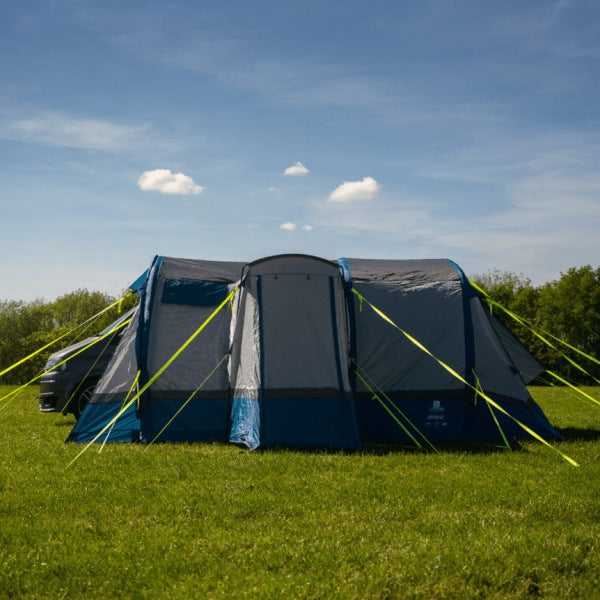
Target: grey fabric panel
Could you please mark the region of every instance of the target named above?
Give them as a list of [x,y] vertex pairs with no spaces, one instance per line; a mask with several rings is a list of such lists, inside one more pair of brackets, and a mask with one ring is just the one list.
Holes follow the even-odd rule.
[[138,322],[139,308],[136,308],[131,321],[126,328],[116,349],[109,363],[95,389],[94,394],[89,402],[96,402],[101,401],[100,397],[109,394],[124,394],[129,390],[135,378],[138,368],[135,348],[135,344]]
[[[264,374],[264,387],[269,389],[286,388],[339,388],[338,343],[346,351],[346,343],[334,338],[330,285],[330,276],[312,273],[308,276],[304,274],[280,274],[276,277],[269,275],[262,275],[262,322]],[[335,309],[339,304],[339,287]],[[316,262],[316,270],[320,270],[320,265]]]
[[215,281],[231,283],[238,281],[245,263],[241,262],[215,261],[198,260],[167,257],[163,257],[160,273],[161,278],[185,279],[203,281]]
[[[162,390],[196,389],[217,365],[229,349],[229,327],[231,315],[230,307],[225,305],[217,315],[150,388],[153,393]],[[216,307],[200,307],[162,303],[161,299],[164,283],[162,268],[154,298],[150,330],[147,368],[150,376],[158,371],[214,311]],[[205,391],[228,390],[227,359],[201,388]]]
[[[439,358],[451,366],[461,374],[465,373],[465,340],[461,285],[457,278],[439,283],[430,280],[425,282],[418,276],[402,281],[398,278],[368,282],[355,281],[354,286],[367,300],[384,313],[401,328],[414,337]],[[359,300],[355,298],[354,303],[356,330],[356,344],[357,362],[379,388],[386,391],[432,390],[449,390],[460,389],[464,386],[455,378],[365,304],[361,312]],[[362,392],[365,388],[357,381],[357,389]]]
[[[348,345],[345,300],[341,275],[337,264],[302,256],[292,255],[272,258],[249,266],[242,293],[233,334],[232,385],[236,397],[257,398],[262,384],[268,390],[311,389],[340,389],[340,373],[343,390],[349,390],[347,354]],[[260,279],[262,310],[259,316],[258,297],[258,283]],[[334,306],[331,305],[331,279],[333,283]],[[265,380],[260,382],[262,358]],[[337,324],[337,332],[333,326],[333,313]],[[258,322],[262,314],[262,323]]]
[[316,257],[304,255],[281,255],[264,259],[250,263],[248,272],[254,275],[279,274],[305,274],[340,276],[339,264]]
[[473,298],[471,304],[471,310],[473,318],[473,323],[475,347],[475,370],[484,392],[510,397],[526,401],[530,397],[522,379],[516,371],[508,354],[491,324],[486,311],[478,298]]
[[491,315],[486,311],[494,329],[501,340],[503,345],[515,366],[519,371],[525,383],[528,384],[545,371],[545,368],[537,361],[514,335],[495,315]]
[[459,279],[457,271],[447,259],[394,260],[362,259],[351,258],[347,260],[353,281],[358,282],[372,282],[379,281],[392,283],[397,282],[414,288],[423,285],[435,284],[439,287],[444,287],[445,282],[456,283]]
[[232,322],[231,332],[232,346],[232,357],[230,370],[231,386],[235,390],[234,396],[248,399],[257,400],[259,396],[260,384],[260,352],[259,329],[258,307],[256,299],[256,289],[252,286],[256,278],[248,278],[241,292],[239,292],[240,302],[234,305],[238,307]]

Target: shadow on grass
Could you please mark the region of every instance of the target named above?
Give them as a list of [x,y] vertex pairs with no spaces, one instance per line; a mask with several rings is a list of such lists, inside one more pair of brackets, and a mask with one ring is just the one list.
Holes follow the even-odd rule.
[[56,427],[64,428],[68,427],[69,428],[73,428],[77,421],[73,420],[62,420],[60,421],[56,421],[56,422],[52,424]]
[[[476,442],[466,442],[458,443],[438,442],[434,444],[435,448],[439,453],[448,454],[492,454],[504,452],[510,450],[505,446],[500,444],[496,444]],[[427,446],[420,448],[414,446],[410,447],[405,445],[393,444],[370,444],[366,443],[364,447],[363,453],[373,455],[406,454],[434,454],[435,450]],[[520,451],[521,447],[518,442],[512,441],[510,451]]]
[[567,427],[563,428],[557,428],[557,431],[563,436],[565,441],[579,440],[592,441],[596,441],[600,440],[600,430],[596,429],[586,428]]
[[[364,443],[362,450],[323,448],[275,446],[260,447],[252,451],[257,453],[284,452],[296,452],[304,454],[324,455],[341,454],[349,455],[358,454],[381,456],[396,454],[412,455],[425,454],[433,454],[437,452],[441,454],[491,454],[509,451],[505,445],[475,442],[451,443],[434,443],[435,450],[425,444],[422,448],[416,446],[389,442],[391,443]],[[512,440],[510,451],[523,451],[518,442]],[[249,451],[243,445],[239,445],[240,451]]]

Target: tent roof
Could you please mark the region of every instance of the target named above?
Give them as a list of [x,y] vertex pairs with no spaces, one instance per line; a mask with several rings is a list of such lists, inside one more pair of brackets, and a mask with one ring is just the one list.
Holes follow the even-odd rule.
[[370,259],[348,258],[347,261],[352,279],[357,281],[405,282],[410,281],[426,283],[458,281],[460,277],[460,273],[451,261],[444,259],[387,260],[381,259]]

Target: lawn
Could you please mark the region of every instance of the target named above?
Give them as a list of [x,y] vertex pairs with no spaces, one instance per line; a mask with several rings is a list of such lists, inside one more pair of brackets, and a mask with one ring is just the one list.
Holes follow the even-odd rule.
[[[0,411],[0,598],[108,598],[112,597],[219,598],[599,598],[600,591],[600,410],[573,397],[564,389],[531,388],[534,395],[550,419],[568,438],[557,446],[581,465],[576,469],[537,442],[526,442],[518,450],[449,448],[438,454],[378,446],[355,454],[274,450],[251,452],[229,445],[207,444],[107,445],[99,455],[96,445],[70,467],[66,467],[82,447],[63,443],[74,422],[72,418],[37,412],[37,387],[32,387]],[[598,399],[600,388],[587,388]],[[0,396],[11,389],[0,385]]]

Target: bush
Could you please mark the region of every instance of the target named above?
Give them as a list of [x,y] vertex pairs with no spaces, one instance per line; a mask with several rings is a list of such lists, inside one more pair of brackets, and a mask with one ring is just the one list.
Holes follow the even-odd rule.
[[[17,301],[8,301],[0,302],[0,370],[6,368],[65,334],[78,325],[83,323],[117,300],[105,293],[81,289],[61,296],[51,303],[40,299],[28,303]],[[18,384],[27,382],[41,372],[49,355],[79,339],[95,334],[111,323],[121,314],[137,303],[137,296],[129,293],[121,304],[95,319],[88,326],[81,328],[22,365],[2,377],[2,384]]]

